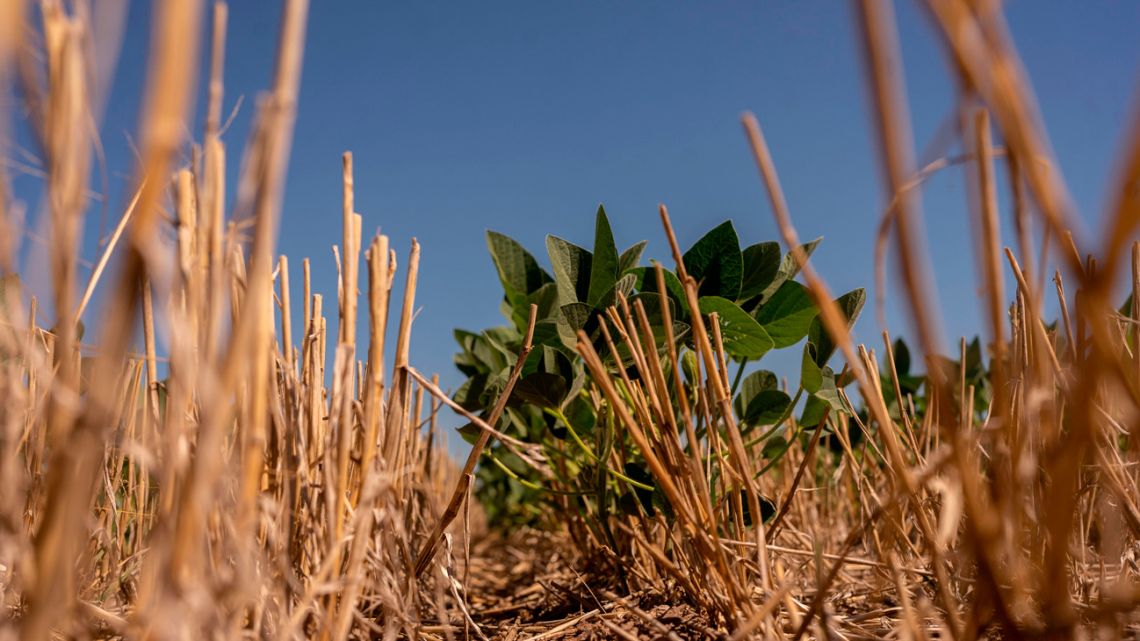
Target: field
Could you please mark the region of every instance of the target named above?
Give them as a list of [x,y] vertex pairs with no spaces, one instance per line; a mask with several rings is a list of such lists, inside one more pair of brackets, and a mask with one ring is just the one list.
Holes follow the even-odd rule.
[[[503,289],[503,327],[456,329],[456,364],[468,381],[452,391],[418,368],[411,348],[421,251],[417,241],[365,235],[355,203],[353,155],[345,152],[336,292],[314,291],[309,260],[289,260],[276,249],[304,52],[308,2],[285,0],[275,67],[244,150],[230,149],[222,111],[228,7],[178,0],[158,4],[137,145],[132,194],[90,268],[79,268],[94,150],[87,11],[49,0],[31,12],[19,1],[0,4],[0,82],[22,107],[0,112],[0,140],[15,126],[32,132],[45,187],[50,301],[28,294],[20,256],[32,235],[15,196],[0,184],[0,639],[285,639],[1125,639],[1140,635],[1140,125],[1121,144],[1122,164],[1100,234],[1082,234],[1002,14],[959,0],[923,2],[958,82],[959,109],[949,142],[918,164],[900,78],[902,58],[890,3],[862,0],[857,11],[884,194],[882,217],[864,225],[878,239],[877,282],[848,292],[833,292],[810,258],[829,245],[800,238],[759,119],[748,113],[741,120],[780,238],[748,245],[729,221],[681,248],[666,204],[658,208],[670,253],[648,261],[643,243],[618,251],[605,209],[598,208],[591,250],[550,235],[539,253],[496,231],[484,238]],[[978,265],[982,339],[948,341],[940,334],[917,198],[927,178],[947,168],[967,172],[972,188],[960,216],[975,232],[976,252],[962,261],[963,279]],[[909,334],[856,345],[851,328],[861,313],[881,315],[888,295],[909,310]],[[773,350],[792,350],[801,366],[791,377],[756,367]],[[202,73],[206,126],[187,135],[184,122]],[[1000,212],[997,172],[1011,185],[1013,208]],[[464,439],[465,462],[447,456],[447,439]],[[90,305],[102,310],[97,327],[78,322]],[[1016,238],[1001,238],[1001,220],[1012,220]],[[467,424],[449,435],[450,414]]]

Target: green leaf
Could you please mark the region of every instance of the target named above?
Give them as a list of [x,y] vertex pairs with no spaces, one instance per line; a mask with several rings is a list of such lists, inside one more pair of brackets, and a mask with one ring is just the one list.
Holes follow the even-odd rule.
[[616,281],[611,288],[600,297],[593,305],[594,309],[602,310],[607,308],[616,304],[618,291],[624,296],[628,297],[633,290],[637,280],[635,274],[627,274]]
[[543,372],[536,372],[517,381],[512,393],[512,400],[528,403],[543,408],[558,408],[565,398],[568,386],[564,378],[558,374]]
[[[780,269],[780,273],[785,279],[789,280],[795,277],[800,271],[800,267],[792,252],[788,252],[784,257]],[[806,258],[810,259],[815,250],[822,240],[822,237],[818,237],[810,241],[801,245],[801,249],[804,253]]]
[[534,347],[545,346],[558,347],[561,341],[561,336],[558,329],[558,321],[554,318],[549,318],[536,322],[533,339],[533,343]]
[[760,391],[774,389],[778,389],[778,378],[774,372],[767,370],[758,370],[751,373],[742,380],[738,397],[750,398]]
[[457,429],[457,431],[466,442],[473,445],[477,441],[482,429],[470,422]]
[[505,359],[503,365],[512,364],[516,357],[518,351],[521,347],[521,337],[515,328],[509,327],[493,327],[483,331],[482,335],[494,349],[498,350]]
[[[653,487],[655,487],[655,481],[648,471],[642,465],[633,463],[626,463],[623,467],[624,474],[629,478],[639,483]],[[635,486],[633,486],[633,490],[643,509],[652,517],[655,513],[655,507],[653,503],[653,491]]]
[[757,359],[761,357],[774,346],[773,340],[754,318],[742,310],[736,303],[721,297],[707,296],[699,299],[700,312],[706,315],[714,313],[718,314],[725,351],[730,355],[739,358]]
[[[558,346],[544,345],[536,345],[526,360],[520,373],[523,378],[538,372],[556,374],[567,380],[574,379],[574,369],[569,357]],[[554,329],[556,338],[558,333]]]
[[567,399],[564,405],[569,406],[576,400],[580,400],[580,394],[586,383],[587,379],[587,375],[583,367],[577,369],[571,381],[569,390],[567,395]]
[[[664,323],[664,314],[662,308],[662,298],[656,292],[638,292],[629,301],[631,308],[638,302],[642,304],[659,352],[664,353],[666,335]],[[673,338],[676,344],[683,340],[688,334],[691,328],[686,324],[678,321],[674,301],[667,296],[664,300],[668,306],[669,316],[672,320]]]
[[902,338],[899,338],[894,341],[892,348],[895,369],[901,380],[909,374],[911,365],[911,357],[908,346]]
[[789,445],[787,439],[780,435],[772,435],[765,440],[762,450],[762,456],[766,459],[771,459],[782,455],[788,449]]
[[638,497],[632,491],[619,495],[617,502],[617,506],[621,513],[627,516],[634,517],[640,517],[642,514],[641,504]]
[[538,264],[532,255],[528,252],[516,241],[505,235],[489,230],[486,234],[487,245],[504,290],[504,304],[502,308],[504,315],[518,327],[525,328],[529,313],[530,296],[542,290],[545,285],[552,283],[552,279]]
[[819,389],[814,395],[824,401],[835,411],[840,411],[847,412],[848,409],[839,393],[835,373],[828,365],[821,369],[822,379],[822,383]]
[[761,295],[768,286],[774,281],[781,266],[781,257],[779,244],[775,242],[765,242],[752,245],[744,249],[742,253],[742,259],[743,271],[741,289],[738,298],[739,302]]
[[778,388],[775,374],[765,369],[749,374],[741,383],[741,390],[734,402],[737,415],[747,426],[771,425],[781,418],[791,403],[790,397]]
[[[821,367],[826,364],[835,351],[837,346],[833,342],[817,316],[812,322],[808,332],[808,343],[814,346],[814,362]],[[859,288],[846,293],[841,296],[835,301],[847,320],[847,327],[850,328],[858,317],[865,302],[866,294],[865,289]]]
[[569,418],[574,429],[580,434],[587,434],[592,433],[597,422],[597,418],[591,403],[580,396],[572,396],[566,404],[563,412],[566,417]]
[[739,388],[739,392],[734,400],[734,408],[738,417],[743,419],[747,412],[748,405],[760,392],[778,389],[778,380],[775,374],[768,370],[759,370],[751,373],[742,380]]
[[[767,523],[774,517],[777,511],[777,506],[772,500],[762,495],[758,495],[758,501],[761,513],[761,518],[763,522]],[[742,519],[745,526],[749,527],[753,524],[750,505],[745,491],[740,489],[740,503],[742,507]]]
[[647,245],[648,241],[641,241],[626,249],[620,254],[619,261],[619,273],[624,273],[631,269],[637,267],[641,257]]
[[471,376],[478,372],[480,368],[480,364],[472,352],[472,344],[476,335],[465,330],[457,329],[453,331],[454,338],[459,345],[461,351],[456,353],[452,360],[464,375]]
[[851,413],[849,408],[843,400],[839,393],[834,371],[829,366],[825,366],[820,369],[820,384],[808,397],[800,423],[809,427],[815,427],[823,418],[823,410],[830,409],[833,413],[838,412]]
[[542,319],[549,318],[557,312],[558,306],[558,292],[557,285],[552,281],[543,285],[534,291],[527,295],[527,308],[525,311],[527,317],[523,321],[525,327],[525,323],[529,318],[529,305],[534,304],[538,307],[537,314],[537,319]]
[[900,389],[904,395],[908,395],[917,394],[925,379],[921,376],[910,375],[904,376],[900,375],[899,380],[899,385]]
[[978,380],[984,372],[984,367],[980,337],[975,337],[967,346],[965,358],[965,367],[967,379],[972,381]]
[[529,318],[530,304],[538,306],[537,318],[540,322],[544,319],[548,319],[556,313],[558,308],[558,292],[556,284],[552,281],[544,284],[534,291],[525,295],[514,295],[508,292],[505,297],[502,307],[503,314],[512,321],[514,327],[520,334],[525,331]]
[[516,241],[505,235],[492,231],[487,231],[486,236],[488,247],[504,289],[524,295],[534,292],[543,285],[552,281],[551,277],[540,267],[532,255]]
[[[669,270],[663,270],[664,281],[669,295],[680,308],[686,318],[689,313],[687,298],[683,286],[675,274]],[[637,279],[634,286],[637,291],[658,294],[659,290],[657,282],[655,267],[638,267],[631,269],[628,273],[635,275]],[[675,315],[674,320],[679,320]]]
[[674,302],[670,297],[663,298],[656,292],[643,291],[636,294],[628,300],[632,310],[639,301],[644,308],[646,317],[651,327],[662,326],[664,322],[664,311],[662,307],[662,300],[664,300],[668,310],[670,319],[676,319],[677,316]]
[[507,359],[511,354],[499,345],[484,332],[483,334],[476,334],[462,330],[455,330],[455,337],[464,351],[462,359],[456,359],[456,363],[462,371],[470,375],[476,372],[497,372],[507,365]]
[[662,513],[666,520],[671,523],[675,520],[675,513],[672,506],[667,496],[660,486],[656,486],[652,494],[652,504],[655,509]]
[[761,306],[755,315],[756,319],[765,329],[771,337],[776,348],[788,347],[800,341],[807,333],[812,321],[818,312],[806,288],[796,281],[788,280],[777,290],[770,300]]
[[760,496],[758,497],[761,510],[761,517],[763,522],[766,523],[770,522],[775,516],[777,512],[777,506],[775,502],[764,496]]
[[807,397],[800,420],[801,425],[813,427],[817,426],[824,417],[826,412],[829,408],[828,403],[813,393]]
[[547,236],[546,242],[559,294],[559,303],[563,306],[574,303],[587,301],[589,291],[592,256],[589,251],[555,236]]
[[687,271],[699,284],[698,294],[702,296],[718,296],[732,301],[737,299],[740,292],[743,273],[743,262],[737,234],[731,222],[726,221],[709,232],[694,244],[683,256],[683,263]]
[[596,307],[603,297],[612,290],[617,280],[619,272],[619,259],[611,228],[603,207],[599,206],[596,215],[595,236],[592,261],[589,274],[588,292],[585,302]]
[[558,332],[564,345],[572,349],[576,349],[577,339],[577,331],[586,329],[589,334],[588,326],[593,310],[590,306],[584,303],[571,303],[560,307],[560,317],[558,323]]
[[809,343],[804,345],[801,367],[801,386],[809,393],[814,393],[819,390],[822,384],[822,372],[820,367],[817,362],[816,353],[816,349],[813,344]]
[[682,372],[686,381],[691,385],[697,381],[698,369],[698,361],[694,352],[690,350],[684,350],[680,357]]
[[[799,266],[794,257],[793,253],[789,252],[782,259],[777,275],[769,285],[763,291],[761,297],[762,301],[766,301],[771,298],[783,283],[794,278],[799,272]],[[822,236],[800,246],[808,259],[813,253],[822,240]]]

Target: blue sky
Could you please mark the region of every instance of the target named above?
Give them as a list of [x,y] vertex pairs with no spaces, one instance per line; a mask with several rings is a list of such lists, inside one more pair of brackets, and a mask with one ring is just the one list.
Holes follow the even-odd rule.
[[[412,359],[422,371],[439,371],[446,388],[461,382],[451,363],[453,327],[479,328],[501,323],[499,285],[482,236],[487,228],[514,236],[545,261],[543,238],[549,232],[589,246],[597,204],[608,208],[619,247],[648,238],[648,257],[669,258],[656,214],[657,202],[668,204],[683,247],[723,219],[732,218],[745,245],[778,237],[738,121],[742,110],[754,110],[765,129],[801,237],[826,236],[814,261],[836,292],[872,284],[873,230],[884,202],[871,132],[851,2],[598,2],[392,3],[343,1],[312,3],[299,113],[278,250],[290,256],[298,283],[301,257],[312,258],[316,288],[335,297],[335,271],[330,246],[340,240],[340,153],[355,152],[356,201],[367,234],[379,229],[391,237],[403,260],[413,235],[423,246]],[[1015,0],[1007,4],[1010,27],[1025,60],[1058,156],[1086,225],[1096,226],[1136,99],[1140,65],[1140,3],[1121,0],[1081,2]],[[973,335],[980,325],[962,169],[951,169],[929,182],[924,194],[926,229],[948,336]],[[279,8],[276,2],[246,1],[232,4],[226,72],[226,112],[245,97],[226,139],[232,154],[243,145],[256,95],[269,84]],[[146,60],[148,3],[132,3],[102,134],[110,166],[111,224],[121,212],[131,164],[128,132],[134,131]],[[915,2],[897,4],[917,146],[920,151],[955,107],[939,40]],[[870,312],[856,328],[861,339],[878,347],[879,328]],[[34,200],[37,179],[17,176],[17,193]],[[199,137],[205,108],[201,101],[188,128]],[[891,331],[906,332],[905,317],[890,311]],[[94,208],[88,227],[97,230],[99,212]],[[84,258],[98,256],[90,238]]]

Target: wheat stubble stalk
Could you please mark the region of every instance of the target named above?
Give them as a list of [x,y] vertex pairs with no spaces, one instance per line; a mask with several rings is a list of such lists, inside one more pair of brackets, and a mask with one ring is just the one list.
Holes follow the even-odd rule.
[[[192,88],[199,3],[174,1],[159,12],[136,186],[76,305],[76,250],[63,248],[78,234],[80,180],[86,171],[75,150],[92,142],[87,134],[71,135],[72,109],[83,111],[89,90],[77,82],[74,66],[86,63],[71,41],[84,35],[86,16],[47,2],[52,84],[28,89],[57,106],[38,114],[45,139],[69,143],[54,146],[47,176],[55,192],[53,312],[68,320],[47,331],[38,327],[36,300],[27,306],[18,287],[5,287],[0,346],[4,401],[4,479],[13,481],[0,495],[5,517],[27,513],[26,530],[0,544],[5,609],[0,630],[38,638],[48,634],[197,637],[238,629],[258,636],[348,638],[366,612],[388,631],[408,634],[422,595],[415,590],[386,601],[390,585],[407,585],[407,552],[422,535],[455,470],[441,458],[438,439],[426,446],[410,413],[389,410],[394,404],[418,412],[424,391],[403,374],[385,402],[384,339],[396,260],[386,236],[373,238],[366,253],[370,347],[364,362],[345,357],[326,380],[327,351],[354,352],[361,218],[352,211],[345,221],[338,333],[330,337],[320,295],[313,292],[308,260],[304,261],[303,323],[294,329],[288,258],[272,254],[295,107],[307,5],[291,1],[285,8],[274,87],[262,102],[233,212],[226,212],[225,157],[221,113],[226,5],[214,3],[205,142],[191,149],[182,138],[182,111]],[[397,350],[402,368],[408,366],[419,246],[413,243]],[[100,341],[80,345],[75,321],[101,308]],[[0,52],[32,65],[36,50],[5,35]],[[119,275],[106,277],[115,254],[126,254]],[[169,203],[174,214],[168,231],[158,211]],[[397,445],[399,456],[378,447],[385,438]],[[131,343],[141,316],[141,350]],[[175,166],[177,151],[185,151],[190,164]],[[242,229],[253,229],[252,244],[243,245]],[[22,607],[15,620],[8,604]]]
[[[487,445],[492,432],[482,429],[460,473],[460,478],[443,513],[417,555],[414,572],[416,577],[422,576],[432,561],[441,540],[448,526],[453,522],[469,493],[475,468]],[[493,426],[497,424],[504,410],[532,347],[532,343],[538,310],[537,306],[532,304],[529,309],[529,317],[522,347],[505,385],[487,419],[487,424]]]

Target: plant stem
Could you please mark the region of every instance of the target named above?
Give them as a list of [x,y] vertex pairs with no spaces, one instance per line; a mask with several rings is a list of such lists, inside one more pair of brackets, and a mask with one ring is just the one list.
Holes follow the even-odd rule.
[[546,492],[559,495],[578,496],[586,494],[586,492],[561,490],[557,490],[523,478],[510,468],[492,453],[488,450],[487,455],[495,465],[511,478],[518,482],[525,487],[538,491]]
[[596,461],[598,458],[589,447],[582,440],[572,425],[569,420],[559,408],[549,409],[544,410],[557,419],[562,421],[574,441],[584,452],[590,459]]
[[746,367],[749,362],[749,358],[744,358],[742,361],[732,384],[730,392],[730,397],[735,397],[739,386],[743,378],[744,372]]
[[623,480],[637,488],[650,491],[656,490],[656,488],[632,479],[622,473],[612,469],[606,464],[582,441],[580,437],[574,429],[568,419],[560,409],[546,409],[545,411],[563,422],[572,438],[592,461],[599,462],[611,474],[617,478]]

